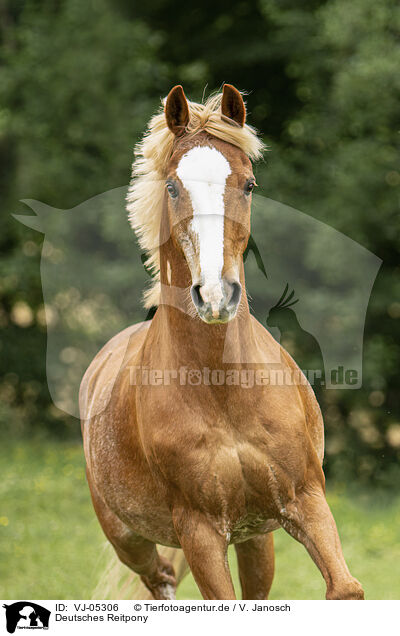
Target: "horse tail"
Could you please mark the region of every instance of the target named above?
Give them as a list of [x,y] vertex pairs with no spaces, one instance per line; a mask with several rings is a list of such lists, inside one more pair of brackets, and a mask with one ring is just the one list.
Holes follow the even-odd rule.
[[[92,599],[111,600],[152,600],[153,596],[141,580],[140,576],[131,570],[119,560],[111,545],[107,543],[101,561],[104,557],[105,552],[107,556],[107,563],[101,574],[97,584],[92,594]],[[157,552],[171,562],[174,568],[177,584],[177,588],[189,569],[183,552],[181,549],[162,546],[157,546]]]

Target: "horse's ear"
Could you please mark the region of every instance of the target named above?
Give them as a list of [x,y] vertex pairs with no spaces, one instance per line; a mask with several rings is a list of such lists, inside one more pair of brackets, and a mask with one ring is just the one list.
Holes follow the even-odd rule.
[[222,117],[234,122],[242,128],[246,119],[246,111],[243,99],[239,91],[233,86],[229,84],[224,84],[222,97],[221,108]]
[[189,121],[189,108],[183,89],[181,85],[176,85],[169,93],[165,105],[165,115],[167,124],[170,130],[177,136],[184,134],[185,128]]

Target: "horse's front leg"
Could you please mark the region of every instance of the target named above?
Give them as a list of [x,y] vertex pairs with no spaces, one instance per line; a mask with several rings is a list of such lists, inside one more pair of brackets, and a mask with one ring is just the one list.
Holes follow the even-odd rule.
[[203,515],[197,512],[179,509],[173,512],[173,519],[176,533],[195,580],[204,599],[227,600],[236,598],[227,559],[228,538],[226,533],[219,531],[217,527]]
[[243,599],[267,599],[272,584],[274,573],[274,554],[273,533],[257,536],[235,545],[235,549],[237,554],[239,573]]
[[345,562],[339,537],[334,519],[327,502],[321,484],[315,484],[314,487],[308,486],[284,507],[280,511],[279,521],[284,529],[292,536],[304,545],[323,575],[327,587],[326,596],[328,600],[364,599],[364,593],[360,583],[351,575]]

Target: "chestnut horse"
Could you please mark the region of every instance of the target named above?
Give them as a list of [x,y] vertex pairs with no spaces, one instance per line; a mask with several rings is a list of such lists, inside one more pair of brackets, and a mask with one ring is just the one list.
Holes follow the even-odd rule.
[[[183,576],[186,560],[204,599],[235,599],[235,594],[227,559],[228,545],[235,544],[243,599],[267,599],[274,572],[273,531],[280,527],[304,545],[325,579],[327,599],[363,599],[362,586],[351,576],[344,559],[336,526],[325,497],[323,458],[323,421],[314,393],[292,358],[250,313],[245,292],[243,258],[250,232],[251,193],[256,184],[250,160],[260,157],[263,145],[246,121],[246,109],[240,92],[226,83],[222,93],[201,104],[188,102],[180,85],[173,88],[138,148],[128,200],[131,221],[156,275],[152,289],[147,294],[147,306],[158,304],[153,320],[130,327],[113,338],[93,360],[82,381],[80,401],[88,480],[98,520],[121,561],[139,575],[154,599],[174,599],[177,581]],[[255,373],[253,386],[241,382]],[[163,545],[173,554],[174,569]],[[281,381],[286,377],[298,378],[293,382]]]

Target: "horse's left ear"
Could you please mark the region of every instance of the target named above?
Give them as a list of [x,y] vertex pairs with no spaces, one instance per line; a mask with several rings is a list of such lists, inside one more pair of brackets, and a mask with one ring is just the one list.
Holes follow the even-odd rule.
[[189,121],[189,108],[183,89],[181,85],[176,85],[169,93],[165,105],[165,115],[167,124],[169,128],[174,134],[178,136],[184,133],[186,125]]
[[222,117],[231,120],[241,127],[243,127],[246,119],[246,111],[243,99],[239,91],[233,86],[229,84],[224,84],[222,97],[221,108]]

